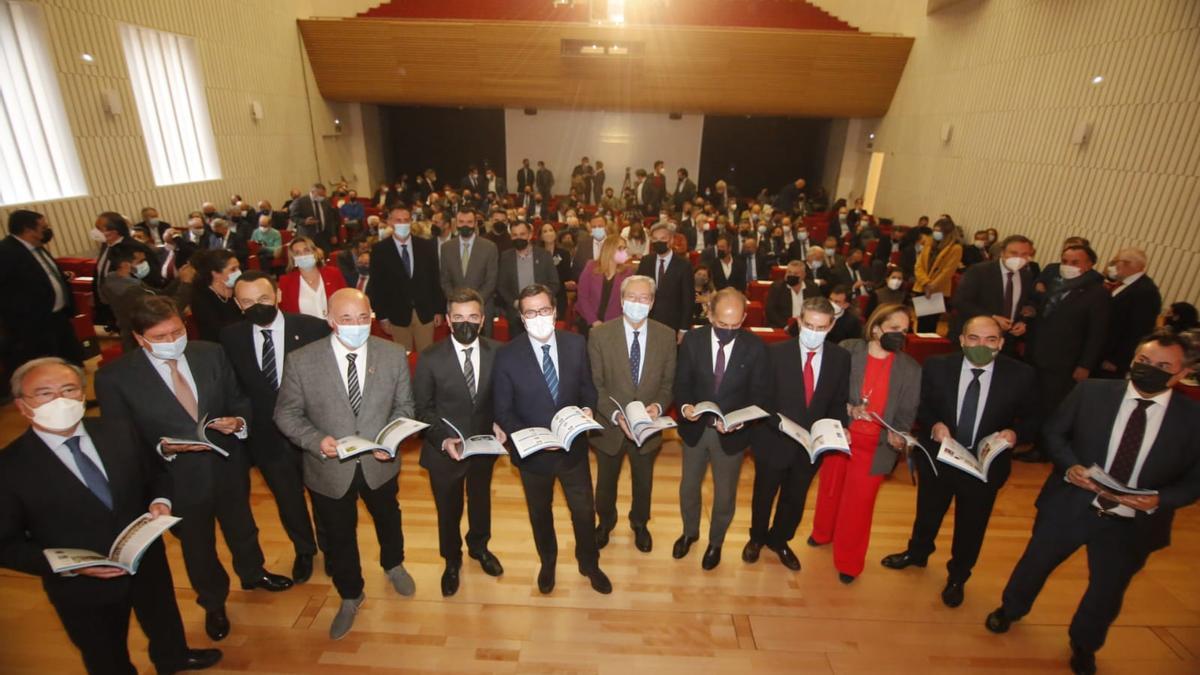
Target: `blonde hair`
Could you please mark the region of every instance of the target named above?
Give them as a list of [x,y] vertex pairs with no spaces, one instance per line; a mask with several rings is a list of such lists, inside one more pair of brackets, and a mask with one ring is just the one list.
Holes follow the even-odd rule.
[[295,256],[293,250],[296,245],[300,243],[306,244],[312,251],[316,263],[315,267],[320,269],[324,264],[324,252],[317,246],[313,240],[305,236],[296,236],[286,245],[287,255],[287,262],[286,271],[289,272],[296,268],[294,258]]
[[594,267],[595,273],[606,278],[615,277],[620,265],[616,262],[614,257],[616,252],[623,245],[627,245],[625,239],[619,236],[609,236],[603,241],[599,256]]

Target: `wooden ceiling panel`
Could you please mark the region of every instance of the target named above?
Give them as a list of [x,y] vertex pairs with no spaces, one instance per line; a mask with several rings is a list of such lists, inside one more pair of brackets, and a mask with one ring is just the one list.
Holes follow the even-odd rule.
[[[837,31],[832,32],[684,27],[603,27],[563,23],[422,21],[368,19],[300,20],[300,28],[321,95],[332,100],[390,104],[454,105],[488,107],[534,107],[839,117],[877,117],[886,113],[911,48],[912,38]],[[597,44],[642,43],[645,55],[637,57],[561,55],[562,39],[590,40]]]

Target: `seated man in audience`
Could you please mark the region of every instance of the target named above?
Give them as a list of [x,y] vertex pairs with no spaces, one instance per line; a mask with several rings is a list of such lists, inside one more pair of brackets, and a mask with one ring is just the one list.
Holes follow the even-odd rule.
[[825,249],[819,246],[810,246],[807,250],[805,257],[805,262],[807,269],[806,280],[818,287],[822,294],[827,294],[833,285],[826,262],[828,257]]
[[807,298],[821,295],[819,288],[806,280],[807,268],[802,260],[790,260],[786,266],[786,276],[782,279],[774,281],[768,291],[765,306],[765,316],[768,326],[775,328],[786,328],[792,319],[800,316],[803,301]]
[[757,281],[766,281],[770,279],[770,258],[760,250],[760,241],[757,235],[752,234],[742,239],[740,255],[744,261],[745,279],[743,290],[751,284]]
[[863,325],[857,304],[850,301],[850,291],[848,287],[839,285],[830,290],[829,299],[834,309],[835,322],[826,339],[834,344],[840,344],[843,340],[862,337]]
[[282,245],[281,233],[273,225],[272,217],[268,215],[259,215],[258,220],[258,226],[251,236],[251,240],[260,246],[260,260],[268,262],[261,267],[265,269],[272,267],[271,263]]
[[231,228],[230,221],[222,218],[212,220],[211,227],[212,232],[208,236],[205,248],[211,250],[224,249],[232,252],[244,269],[247,265],[248,249],[245,239]]
[[746,288],[746,262],[744,258],[733,255],[731,245],[732,239],[729,235],[723,234],[718,237],[715,249],[715,254],[708,264],[709,272],[714,286],[718,291],[731,286],[742,293]]

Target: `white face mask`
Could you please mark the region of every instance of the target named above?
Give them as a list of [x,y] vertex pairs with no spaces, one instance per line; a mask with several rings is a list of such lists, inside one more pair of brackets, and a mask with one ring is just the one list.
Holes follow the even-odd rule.
[[796,237],[802,241],[807,240],[808,238],[808,234],[806,230],[803,230],[796,233]]
[[74,429],[84,415],[85,405],[83,401],[60,396],[32,410],[34,423],[43,428],[55,431],[64,431]]
[[97,229],[93,228],[94,229],[89,230],[89,237],[94,241],[98,243],[106,243],[106,237],[104,233]]
[[228,288],[233,288],[236,283],[238,279],[242,275],[242,271],[239,269],[235,270],[229,274],[225,281],[225,286]]
[[840,305],[834,304],[834,315],[835,319],[840,318],[845,312],[845,308]]
[[831,257],[835,256],[836,252],[836,249],[827,247],[824,250],[824,251],[827,257]]
[[939,230],[935,230],[932,234],[933,241],[942,241],[945,236],[943,232]]
[[162,343],[146,341],[150,351],[154,356],[162,360],[177,360],[184,354],[188,340],[186,333],[179,338],[171,342]]
[[810,329],[806,327],[801,327],[799,338],[800,342],[806,349],[813,350],[818,349],[824,342],[827,335],[827,331],[818,331]]
[[1006,268],[1012,272],[1016,272],[1022,269],[1027,263],[1026,259],[1021,257],[1014,256],[1003,259],[1003,263]]
[[903,283],[903,279],[890,278],[892,279],[888,279],[886,283],[888,288],[894,291],[899,290]]
[[631,301],[623,301],[622,306],[623,312],[626,318],[632,323],[639,323],[647,318],[651,308],[651,305],[643,303]]
[[1119,274],[1116,266],[1111,265],[1106,268],[1106,274],[1109,279],[1115,281],[1119,280]]
[[555,330],[555,319],[552,314],[551,316],[537,316],[532,319],[527,318],[523,319],[526,331],[533,337],[541,341],[548,340]]
[[315,256],[311,254],[296,255],[294,259],[296,267],[303,270],[308,270],[315,267]]
[[371,326],[369,324],[359,325],[345,325],[337,324],[336,329],[337,335],[340,341],[350,349],[357,349],[362,346],[366,342],[370,335]]
[[984,249],[987,244],[986,240],[974,240],[974,246],[979,249]]
[[1059,273],[1061,278],[1065,280],[1071,280],[1079,277],[1083,273],[1082,269],[1076,266],[1068,265],[1060,265]]

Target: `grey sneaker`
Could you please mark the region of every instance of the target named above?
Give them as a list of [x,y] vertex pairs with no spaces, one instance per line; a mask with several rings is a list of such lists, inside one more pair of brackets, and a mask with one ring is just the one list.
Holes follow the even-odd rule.
[[411,597],[415,592],[415,582],[408,572],[404,568],[402,563],[386,571],[387,575],[397,593],[406,597]]
[[360,594],[359,598],[351,599],[343,599],[339,609],[331,623],[329,633],[331,639],[336,640],[340,640],[349,632],[353,625],[358,610],[365,600],[365,594]]

